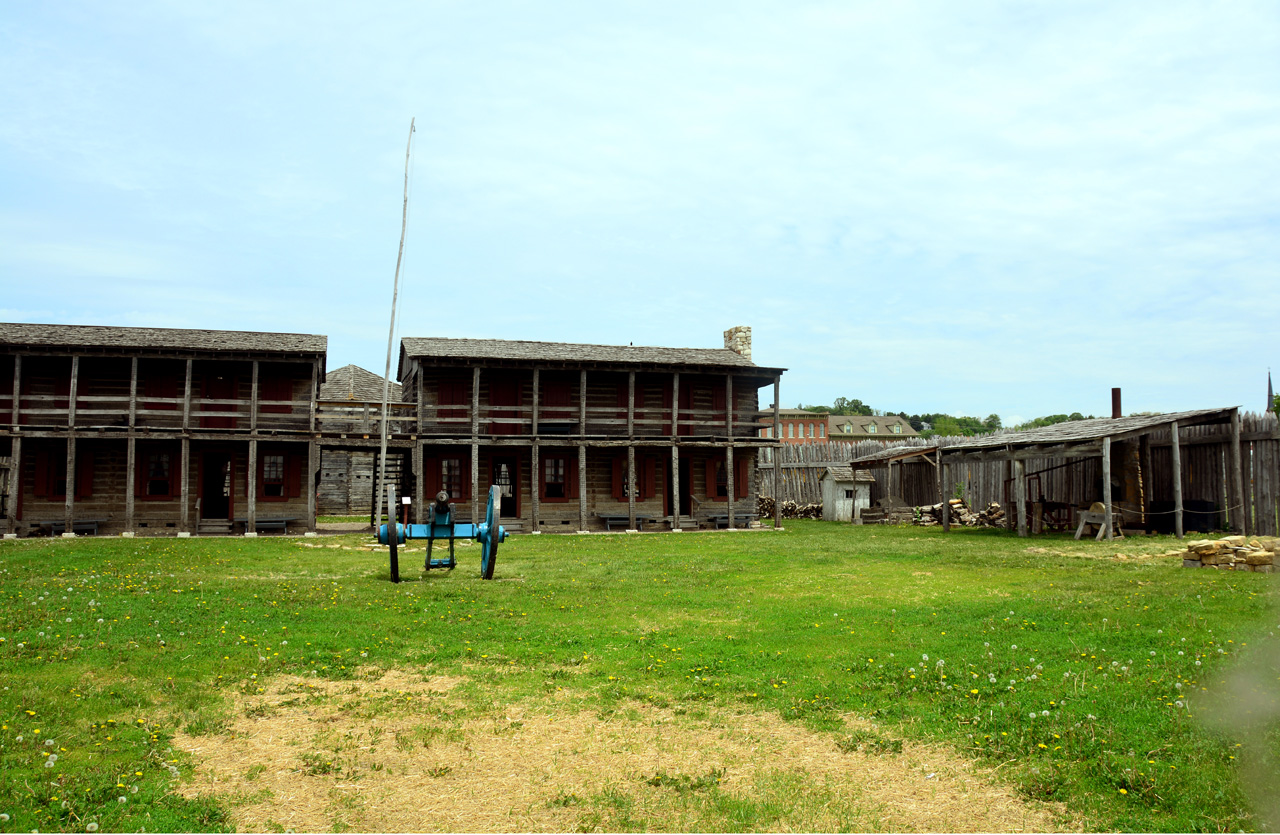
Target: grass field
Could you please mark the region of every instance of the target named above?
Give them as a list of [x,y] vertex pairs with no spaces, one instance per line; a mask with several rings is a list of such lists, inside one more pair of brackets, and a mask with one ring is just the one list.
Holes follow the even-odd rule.
[[891,528],[797,521],[783,531],[512,538],[499,552],[495,581],[480,581],[478,548],[460,547],[460,569],[421,574],[421,546],[400,557],[404,584],[389,584],[386,553],[366,549],[362,536],[322,538],[21,540],[0,544],[0,831],[303,829],[542,829],[587,830],[971,829],[1036,828],[1178,831],[1265,829],[1280,821],[1250,804],[1250,787],[1266,802],[1278,753],[1275,580],[1270,575],[1183,569],[1169,537],[1094,544],[1051,535],[1023,541],[999,531]]

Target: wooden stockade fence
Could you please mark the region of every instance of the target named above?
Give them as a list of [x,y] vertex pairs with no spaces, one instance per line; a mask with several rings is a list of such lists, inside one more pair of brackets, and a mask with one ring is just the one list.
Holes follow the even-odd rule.
[[[809,505],[821,502],[821,479],[827,467],[893,448],[907,449],[931,443],[946,447],[966,439],[958,437],[943,437],[922,441],[863,441],[786,445],[761,452],[757,468],[759,495],[772,497],[772,471],[775,460],[781,467],[781,499]],[[1222,425],[1183,427],[1180,432],[1183,497],[1187,530],[1218,530],[1227,526],[1230,430]],[[1253,534],[1280,536],[1280,426],[1274,413],[1241,413],[1241,455],[1244,485],[1244,507]],[[1029,501],[1043,499],[1078,507],[1102,500],[1101,458],[1046,457],[1026,460]],[[964,499],[970,507],[981,508],[992,502],[1011,504],[1013,474],[1009,461],[966,461],[948,464],[944,492]],[[930,505],[939,501],[935,466],[918,456],[888,467],[883,464],[869,468],[873,478],[871,502],[890,496],[900,497],[907,505]],[[1156,531],[1173,531],[1173,489],[1171,444],[1167,428],[1150,434],[1151,473],[1142,480],[1148,482],[1151,522]]]

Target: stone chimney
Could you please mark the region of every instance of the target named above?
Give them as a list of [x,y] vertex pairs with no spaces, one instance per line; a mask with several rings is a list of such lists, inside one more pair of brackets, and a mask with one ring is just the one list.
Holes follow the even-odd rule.
[[724,347],[741,355],[748,360],[751,360],[751,328],[747,326],[735,326],[724,332]]

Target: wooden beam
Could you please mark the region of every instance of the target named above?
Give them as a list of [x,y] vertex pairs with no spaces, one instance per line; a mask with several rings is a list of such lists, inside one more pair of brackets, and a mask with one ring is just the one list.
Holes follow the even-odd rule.
[[[481,375],[481,370],[479,366],[474,366],[473,370],[471,406],[471,433],[473,447],[479,436],[479,406]],[[475,523],[474,517],[472,522]],[[473,469],[475,465],[473,462]]]
[[428,503],[435,499],[424,495],[425,485],[424,441],[419,440],[413,443],[412,458],[415,479],[414,488],[415,498],[413,520],[415,524],[424,524],[426,515],[425,509]]
[[1233,529],[1249,537],[1252,528],[1248,516],[1243,483],[1241,441],[1241,422],[1238,409],[1232,409],[1229,453],[1231,480],[1234,495],[1231,505],[1234,510],[1234,518]]
[[[733,379],[732,373],[727,373],[725,379],[725,394],[726,412],[725,416],[726,424],[726,437],[733,438],[734,416],[734,402]],[[730,522],[732,528],[732,514],[730,514]]]
[[309,403],[309,425],[308,430],[314,434],[316,427],[318,391],[319,381],[319,359],[313,359],[311,366],[311,383]]
[[[418,434],[422,434],[424,430],[425,410],[425,389],[424,376],[425,370],[422,364],[416,360],[411,360],[411,366],[414,370],[414,377],[416,389],[416,398],[417,407],[416,422]],[[420,506],[427,497],[419,497]],[[424,523],[419,520],[419,524]]]
[[[587,373],[585,369],[580,371],[579,390],[579,436],[585,436],[587,427]],[[585,519],[585,509],[582,514],[583,521]]]
[[1144,527],[1144,531],[1148,534],[1154,533],[1153,520],[1151,513],[1152,477],[1152,460],[1150,440],[1150,434],[1144,434],[1139,440],[1139,460],[1141,489],[1141,509]]
[[1182,539],[1184,535],[1183,501],[1182,482],[1181,447],[1179,435],[1179,426],[1177,421],[1171,421],[1170,426],[1173,490],[1175,509],[1175,534],[1178,539]]
[[944,489],[947,484],[946,473],[946,465],[942,463],[941,455],[937,455],[938,463],[936,466],[936,473],[938,482],[940,501],[942,504],[942,528],[944,533],[949,532],[951,527],[950,514],[949,496],[948,492]]
[[1112,469],[1111,456],[1112,439],[1108,436],[1103,439],[1102,462],[1103,499],[1105,519],[1104,524],[1105,538],[1110,541],[1114,538],[1112,522],[1113,504],[1112,497],[1111,474]]
[[76,472],[76,436],[73,432],[68,435],[66,442],[66,469],[64,511],[65,533],[74,533],[73,523],[74,519],[74,501],[77,483]]
[[673,372],[672,389],[672,398],[671,407],[672,411],[671,422],[671,437],[676,440],[679,436],[679,404],[680,376],[679,372]]
[[635,371],[628,371],[628,387],[627,410],[626,426],[628,438],[634,438],[635,434]]

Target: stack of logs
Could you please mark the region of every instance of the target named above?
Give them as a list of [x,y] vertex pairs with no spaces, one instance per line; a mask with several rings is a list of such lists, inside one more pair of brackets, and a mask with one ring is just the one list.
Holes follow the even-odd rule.
[[1275,553],[1278,539],[1274,537],[1248,537],[1235,535],[1216,540],[1198,540],[1189,542],[1185,551],[1175,552],[1183,557],[1183,566],[1188,567],[1268,573],[1274,573]]
[[[784,500],[781,504],[780,509],[782,518],[789,519],[822,519],[822,504],[809,504],[801,505],[791,500]],[[774,518],[774,498],[766,496],[759,496],[757,503],[757,513],[761,519]]]
[[[962,499],[954,498],[947,502],[951,516],[951,524],[972,527],[1003,527],[1005,523],[1005,514],[1000,504],[995,502],[989,503],[986,509],[980,512],[973,512]],[[923,526],[941,525],[943,503],[914,508],[914,523]]]

